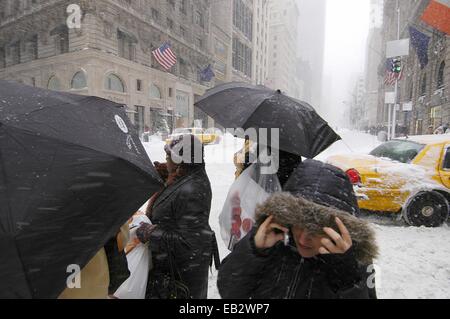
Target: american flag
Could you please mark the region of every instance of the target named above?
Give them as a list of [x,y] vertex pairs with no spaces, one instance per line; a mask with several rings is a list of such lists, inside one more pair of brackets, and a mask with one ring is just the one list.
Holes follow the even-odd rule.
[[396,81],[398,80],[398,81],[402,80],[403,76],[403,69],[400,73],[396,73],[391,71],[387,71],[386,74],[384,84],[392,86],[395,85]]
[[388,60],[386,64],[386,72],[384,84],[387,85],[391,86],[395,85],[396,81],[398,80],[398,81],[402,80],[403,77],[404,67],[402,67],[399,73],[393,72],[391,71],[392,67],[391,66],[393,62],[392,63],[392,59],[388,59]]
[[172,68],[177,62],[177,58],[173,51],[171,50],[170,45],[166,42],[160,47],[152,52],[153,55],[160,65],[166,70],[168,70]]

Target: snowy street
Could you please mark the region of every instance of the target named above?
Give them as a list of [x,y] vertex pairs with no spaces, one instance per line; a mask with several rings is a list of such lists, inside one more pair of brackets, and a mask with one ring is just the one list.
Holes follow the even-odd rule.
[[[450,247],[448,243],[450,236],[450,229],[448,225],[438,228],[421,228],[409,227],[400,223],[390,223],[383,220],[382,223],[372,224],[376,232],[378,244],[380,248],[380,256],[376,263],[378,267],[377,282],[379,286],[377,290],[379,298],[450,298]],[[234,152],[240,149],[240,145],[229,135],[220,145],[206,146],[206,153],[207,171],[212,185],[213,195],[210,225],[216,233],[222,260],[229,252],[220,237],[218,217],[221,211],[229,189],[233,182],[235,169],[232,160]],[[348,131],[339,131],[344,140],[338,142],[327,150],[324,154],[319,155],[317,159],[324,160],[330,155],[350,153],[367,153],[380,144],[375,137],[370,135]],[[152,142],[143,144],[153,161],[165,161],[165,155],[163,151],[164,142],[152,139]],[[216,285],[217,275],[215,269],[209,279],[209,298],[215,299],[220,298]]]

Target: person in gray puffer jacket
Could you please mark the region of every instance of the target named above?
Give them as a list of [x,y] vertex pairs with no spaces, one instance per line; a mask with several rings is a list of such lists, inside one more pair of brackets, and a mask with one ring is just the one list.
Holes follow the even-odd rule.
[[345,173],[336,167],[313,160],[307,160],[298,167],[284,187],[285,193],[275,194],[257,208],[256,215],[257,222],[255,228],[237,244],[232,253],[223,261],[218,274],[218,286],[221,297],[226,299],[305,299],[376,298],[373,261],[378,253],[374,233],[366,222],[355,217],[359,209],[353,188]]

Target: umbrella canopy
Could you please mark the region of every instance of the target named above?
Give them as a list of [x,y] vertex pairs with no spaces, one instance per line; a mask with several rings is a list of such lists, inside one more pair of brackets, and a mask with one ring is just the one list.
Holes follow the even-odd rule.
[[245,129],[252,128],[258,129],[263,128],[280,130],[279,148],[284,151],[309,158],[313,158],[326,149],[335,142],[341,139],[328,124],[325,120],[323,120],[309,104],[292,98],[263,86],[256,86],[244,83],[228,83],[216,87],[208,91],[195,105],[205,112],[221,125],[227,128],[241,128]]
[[44,90],[0,80],[0,286],[0,298],[56,298],[65,288],[71,265],[77,265],[82,269],[103,245],[117,233],[119,229],[152,194],[160,189],[161,182],[122,106],[100,98],[82,96]]

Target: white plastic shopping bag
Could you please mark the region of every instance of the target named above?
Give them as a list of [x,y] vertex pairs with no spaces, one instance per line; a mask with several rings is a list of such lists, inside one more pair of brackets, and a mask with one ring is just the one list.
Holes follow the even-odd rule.
[[253,227],[255,223],[255,210],[257,205],[265,202],[271,194],[282,190],[276,174],[265,175],[260,173],[261,172],[259,164],[254,164],[245,170],[238,178],[231,187],[219,218],[222,238],[229,250],[233,250],[234,245],[248,233]]
[[114,295],[116,297],[120,299],[145,299],[146,289],[151,260],[150,252],[147,244],[141,244],[137,238],[136,231],[142,222],[151,224],[151,223],[147,216],[143,214],[135,214],[132,221],[129,225],[130,229],[130,245],[127,246],[128,250],[127,256],[128,266],[130,272],[130,276],[117,290]]

